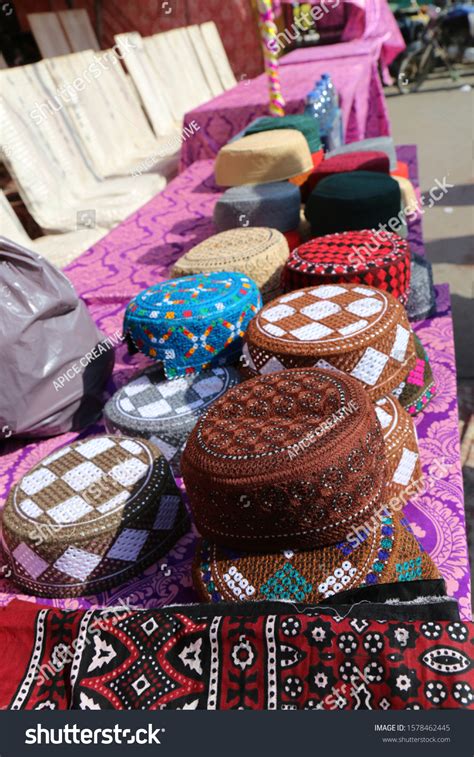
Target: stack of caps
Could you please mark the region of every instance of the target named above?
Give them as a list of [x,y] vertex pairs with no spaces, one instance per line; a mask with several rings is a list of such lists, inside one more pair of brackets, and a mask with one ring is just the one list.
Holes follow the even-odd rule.
[[176,262],[172,270],[172,277],[178,277],[214,271],[233,271],[245,274],[255,282],[260,289],[264,302],[271,299],[281,292],[280,284],[283,267],[288,258],[289,252],[288,244],[282,233],[272,228],[258,227],[232,229],[210,237],[189,251]]
[[161,366],[154,365],[147,368],[139,375],[115,393],[105,406],[104,415],[107,429],[112,432],[150,439],[157,446],[176,472],[179,472],[179,458],[188,436],[199,418],[215,400],[222,396],[228,389],[239,383],[240,376],[237,370],[231,366],[214,368],[196,375],[177,378],[171,381],[166,380]]
[[223,231],[240,227],[253,227],[257,226],[270,227],[283,233],[299,229],[301,200],[299,189],[293,183],[287,182],[273,182],[266,184],[232,187],[225,191],[218,200],[214,208],[213,219],[217,231]]
[[13,580],[24,590],[39,596],[60,597],[93,594],[123,583],[166,554],[188,527],[189,521],[168,465],[155,446],[144,440],[124,437],[98,436],[63,447],[37,464],[11,490],[4,510],[2,528],[4,545]]
[[427,354],[419,338],[414,334],[416,357],[416,362],[414,367],[410,372],[400,388],[399,398],[402,405],[411,415],[416,415],[421,412],[436,394],[436,388],[432,371]]
[[341,591],[371,584],[439,577],[436,569],[397,514],[389,514],[386,505],[389,492],[386,475],[400,443],[391,445],[386,457],[382,431],[374,407],[358,382],[344,374],[315,369],[296,369],[254,379],[226,393],[198,423],[187,442],[182,463],[184,480],[196,523],[205,540],[198,548],[194,572],[196,587],[206,601],[276,599],[314,602]]
[[346,155],[355,152],[364,152],[371,151],[384,152],[389,159],[389,168],[391,172],[396,170],[397,166],[397,157],[394,143],[392,137],[373,137],[367,139],[349,143],[342,146],[331,151],[326,154],[326,158],[331,158],[335,156]]
[[294,129],[276,129],[250,135],[229,143],[220,149],[215,164],[215,176],[217,184],[224,186],[238,186],[244,184],[258,184],[285,180],[307,173],[313,169],[313,162],[307,141],[302,134]]
[[326,157],[331,158],[337,155],[345,155],[357,151],[377,151],[384,152],[389,159],[390,165],[390,172],[392,176],[401,176],[405,178],[409,178],[409,168],[407,163],[398,160],[394,143],[392,138],[388,137],[373,137],[367,139],[343,145],[326,153]]
[[396,506],[398,500],[402,506],[411,497],[420,492],[423,478],[416,431],[413,421],[394,396],[389,395],[377,401],[375,411],[383,432],[385,446],[387,485],[385,500],[388,504]]
[[279,129],[293,129],[298,131],[305,137],[310,151],[313,156],[317,155],[322,160],[323,156],[322,147],[319,130],[319,125],[317,119],[305,114],[292,114],[281,117],[271,117],[267,116],[258,118],[247,126],[243,133],[243,137],[252,134]]
[[202,371],[216,365],[221,365],[236,359],[240,354],[242,338],[248,323],[261,306],[261,298],[257,285],[245,275],[229,272],[202,274],[166,281],[145,290],[132,299],[127,307],[124,320],[124,332],[131,350],[138,350],[155,359],[163,362],[166,378]]
[[416,363],[414,338],[403,306],[390,294],[372,287],[349,284],[335,284],[303,289],[281,296],[265,306],[250,323],[245,336],[244,355],[245,363],[244,376],[269,373],[287,368],[307,366],[327,367],[344,371],[360,381],[373,399],[379,399],[400,385]]
[[[313,169],[317,168],[323,159],[324,153],[320,137],[319,123],[317,119],[311,116],[304,114],[291,114],[281,117],[262,117],[254,121],[245,129],[244,134],[248,135],[265,131],[272,131],[276,129],[294,129],[300,132],[306,140],[312,157],[312,165]],[[297,176],[291,178],[290,181],[297,186],[304,184],[311,172],[310,168],[310,173],[304,172]]]
[[376,232],[369,230],[361,230],[323,236],[311,240],[292,251],[284,269],[282,283],[284,292],[321,284],[332,284],[342,282],[368,285],[388,292],[403,303],[407,301],[410,282],[410,252],[407,242],[392,232]]
[[385,174],[365,171],[357,171],[349,173],[336,174],[323,179],[310,194],[305,209],[305,216],[310,223],[313,235],[318,236],[343,231],[367,229],[374,229],[388,225],[394,218],[400,227],[399,216],[401,209],[401,193],[398,183],[391,177]]
[[321,162],[319,166],[311,173],[307,180],[306,184],[310,192],[322,180],[327,177],[336,174],[358,171],[368,171],[389,174],[389,157],[383,152],[352,152],[327,158]]

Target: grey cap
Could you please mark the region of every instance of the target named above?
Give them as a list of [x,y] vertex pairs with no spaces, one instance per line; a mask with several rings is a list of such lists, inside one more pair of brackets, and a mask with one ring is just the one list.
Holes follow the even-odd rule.
[[407,312],[410,320],[415,321],[426,319],[432,315],[436,307],[436,301],[431,263],[420,255],[412,253],[411,266],[410,291],[406,307]]
[[230,366],[213,368],[198,374],[166,380],[161,365],[151,365],[115,393],[105,406],[104,416],[107,429],[112,432],[147,438],[154,442],[172,466],[174,473],[178,472],[181,453],[188,436],[202,414],[210,405],[230,388],[240,382],[241,378],[237,369]]
[[282,232],[290,231],[298,228],[300,221],[300,211],[301,199],[299,187],[287,181],[253,184],[232,187],[224,192],[215,205],[213,219],[217,231],[224,231],[239,227],[258,226],[270,227]]

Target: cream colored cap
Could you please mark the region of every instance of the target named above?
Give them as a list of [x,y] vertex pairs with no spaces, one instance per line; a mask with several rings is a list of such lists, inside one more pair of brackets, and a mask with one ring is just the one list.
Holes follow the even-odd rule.
[[293,129],[276,129],[250,135],[225,145],[218,153],[215,165],[215,174],[216,182],[222,186],[238,186],[244,184],[264,183],[285,180],[311,170],[313,166],[311,154],[306,140],[301,133]]

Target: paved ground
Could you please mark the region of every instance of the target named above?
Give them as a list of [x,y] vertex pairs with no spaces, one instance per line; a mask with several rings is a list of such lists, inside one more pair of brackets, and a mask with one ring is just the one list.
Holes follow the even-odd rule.
[[[422,192],[428,192],[438,178],[442,182],[444,177],[453,185],[441,202],[425,213],[423,221],[425,242],[428,257],[433,264],[435,283],[450,283],[452,299],[458,378],[458,395],[460,406],[466,510],[472,570],[474,567],[474,242],[474,74],[465,74],[456,84],[445,74],[436,74],[416,93],[401,97],[395,88],[389,88],[386,92],[394,139],[397,144],[417,144]],[[469,91],[461,91],[467,85],[473,88]]]

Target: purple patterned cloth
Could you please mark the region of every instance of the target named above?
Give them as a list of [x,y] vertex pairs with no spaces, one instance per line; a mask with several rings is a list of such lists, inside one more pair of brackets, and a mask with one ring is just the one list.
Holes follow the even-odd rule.
[[[212,212],[220,193],[214,182],[212,161],[196,162],[170,183],[164,191],[135,213],[67,268],[66,272],[78,292],[86,302],[97,325],[110,337],[121,328],[126,304],[136,292],[167,277],[168,269],[176,259],[196,244],[213,233]],[[455,360],[448,288],[444,285],[438,289],[438,314],[432,319],[417,323],[415,327],[428,352],[438,386],[438,393],[425,412],[416,419],[424,472],[430,488],[407,506],[406,513],[424,548],[431,554],[447,582],[449,594],[459,599],[462,618],[470,618],[470,579],[465,527],[457,413]],[[19,595],[8,576],[7,565],[0,570],[0,605],[5,604],[13,597],[69,608],[118,605],[122,602],[130,606],[153,607],[197,601],[191,582],[191,566],[196,535],[191,531],[157,564],[149,568],[139,577],[118,588],[93,597],[48,600]],[[11,485],[46,455],[78,437],[70,433],[47,440],[25,444],[11,439],[4,442],[0,462],[0,496],[3,502]],[[129,356],[123,344],[116,351],[115,370],[107,392],[112,393],[149,361],[142,355]],[[415,148],[405,148],[398,154],[415,169]],[[410,227],[410,238],[421,246],[421,223],[417,222]],[[103,424],[99,423],[85,432],[81,436],[104,432]]]
[[[389,117],[377,66],[377,59],[372,52],[372,47],[369,43],[366,52],[342,58],[328,58],[300,64],[281,66],[280,73],[282,92],[286,101],[286,114],[303,113],[306,96],[323,73],[329,73],[340,96],[346,142],[377,136],[384,136],[390,133]],[[219,149],[257,117],[268,114],[268,84],[266,74],[253,79],[241,81],[237,86],[186,114],[183,123],[188,124],[195,120],[200,129],[183,142],[181,150],[181,169],[185,168],[196,161],[215,157]]]

